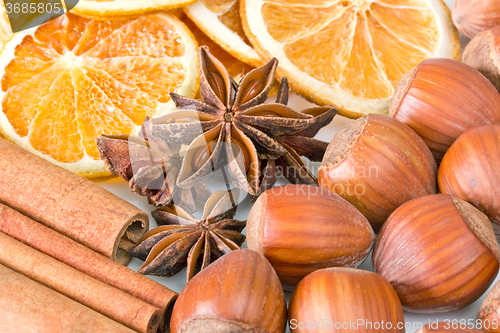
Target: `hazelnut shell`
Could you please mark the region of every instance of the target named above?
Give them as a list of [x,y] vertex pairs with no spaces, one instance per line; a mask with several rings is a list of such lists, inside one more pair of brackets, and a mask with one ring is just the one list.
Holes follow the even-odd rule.
[[385,278],[394,287],[405,310],[417,313],[441,313],[460,309],[473,302],[483,294],[495,279],[499,268],[500,252],[491,224],[486,216],[467,202],[444,194],[439,194],[418,198],[408,202],[397,209],[389,218],[380,233],[374,248],[372,259],[374,270]]
[[472,38],[483,31],[494,27],[500,25],[500,2],[496,0],[455,0],[455,1],[452,13],[452,19],[454,24],[462,33],[470,38]]
[[438,182],[440,191],[457,197],[470,203],[487,215],[493,225],[498,240],[500,241],[500,175],[498,171],[500,167],[500,125],[485,125],[470,129],[463,133],[450,148],[443,159],[438,172]]
[[494,86],[500,93],[500,49],[499,51],[500,43],[500,27],[496,27],[482,32],[475,36],[467,45],[464,50],[462,62],[476,69],[484,75]]
[[482,304],[479,312],[477,318],[481,321],[482,325],[482,330],[487,333],[497,333],[500,329],[500,284],[498,281],[488,294],[484,300]]
[[316,186],[304,185],[289,185],[270,189],[263,193],[258,199],[252,208],[248,217],[246,234],[248,247],[261,253],[269,260],[287,290],[295,285],[304,277],[314,271],[322,268],[338,266],[357,267],[366,259],[373,245],[375,235],[369,223],[364,216],[345,200],[339,196],[329,191]]
[[340,195],[360,211],[370,222],[377,233],[389,215],[402,204],[416,197],[436,193],[436,181],[437,165],[429,149],[419,136],[405,124],[388,116],[370,114],[355,121],[342,131],[338,132],[328,146],[318,173],[318,182],[320,186]]
[[[297,286],[290,299],[289,312],[290,327],[292,333],[341,332],[349,333],[370,332],[404,332],[404,317],[401,304],[392,286],[379,275],[372,272],[349,268],[329,268],[316,271],[303,279]],[[359,323],[360,319],[365,323],[370,322],[379,324],[384,323],[385,327],[389,327],[393,329],[369,330],[364,325],[360,327],[349,325],[344,326],[341,330],[335,328],[334,324],[353,323]],[[317,323],[327,323],[331,326],[324,330],[317,326],[308,328],[305,323]]]
[[174,306],[171,322],[171,333],[200,333],[225,332],[242,333],[246,332],[271,333],[284,333],[286,326],[286,302],[282,287],[276,274],[267,260],[260,254],[251,250],[243,249],[230,252],[214,262],[194,277],[186,286],[180,294]]
[[391,106],[389,114],[410,127],[422,138],[433,154],[437,161],[441,160],[447,150],[460,135],[469,128],[481,125],[500,122],[500,95],[492,84],[477,69],[457,61],[449,59],[428,59],[419,64],[401,80],[397,87]]

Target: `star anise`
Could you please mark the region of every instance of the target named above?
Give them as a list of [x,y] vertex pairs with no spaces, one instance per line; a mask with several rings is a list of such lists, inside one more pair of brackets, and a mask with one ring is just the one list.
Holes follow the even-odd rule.
[[[320,129],[329,124],[338,112],[337,108],[325,107],[312,107],[301,112],[315,117],[313,122],[302,130],[285,136],[277,136],[273,138],[278,142],[286,149],[286,153],[276,159],[268,159],[264,161],[262,168],[260,186],[258,193],[252,197],[251,202],[255,201],[259,194],[272,187],[277,179],[278,169],[288,181],[293,184],[300,184],[317,185],[317,179],[309,170],[300,157],[303,156],[314,162],[321,162],[329,143],[312,138],[319,132]],[[286,105],[288,102],[288,90],[289,90],[287,78],[283,77],[275,102]]]
[[268,188],[271,178],[260,177],[262,171],[265,176],[267,167],[262,169],[262,161],[272,166],[279,157],[283,165],[292,167],[287,172],[287,177],[297,182],[316,183],[316,179],[304,164],[299,155],[316,157],[324,153],[325,145],[310,137],[331,120],[338,110],[331,107],[318,107],[302,112],[297,112],[285,105],[288,98],[288,85],[286,79],[282,80],[277,103],[265,103],[277,68],[277,60],[273,59],[264,65],[248,73],[241,81],[239,85],[230,77],[222,64],[210,54],[208,48],[201,46],[199,50],[199,65],[202,101],[185,97],[171,93],[172,100],[176,103],[179,111],[154,119],[149,123],[151,135],[158,139],[189,145],[177,181],[178,186],[191,186],[193,182],[208,178],[217,169],[221,169],[227,183],[253,195],[257,194],[262,190],[261,181]]
[[146,233],[141,242],[129,251],[131,255],[145,261],[139,270],[141,274],[164,276],[171,277],[187,266],[187,277],[188,281],[197,273],[221,256],[233,250],[239,249],[246,237],[240,233],[246,227],[246,221],[240,221],[233,219],[236,212],[237,190],[230,191],[217,191],[207,200],[202,217],[199,221],[178,206],[168,205],[151,213],[159,226]]
[[[147,197],[149,202],[157,207],[161,207],[170,204],[175,203],[191,213],[196,211],[198,206],[203,205],[211,193],[207,186],[201,183],[188,187],[180,188],[175,184],[179,173],[183,157],[179,153],[180,145],[158,141],[148,137],[145,126],[141,132],[142,137],[127,135],[102,135],[98,137],[97,144],[101,158],[105,163],[110,172],[128,181],[131,191]],[[147,124],[149,120],[144,123]]]

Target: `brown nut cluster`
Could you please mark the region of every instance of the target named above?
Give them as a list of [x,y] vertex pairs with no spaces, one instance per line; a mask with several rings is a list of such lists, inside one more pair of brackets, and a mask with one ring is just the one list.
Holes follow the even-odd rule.
[[469,128],[486,124],[500,123],[500,95],[492,84],[477,70],[472,67],[455,60],[447,59],[428,59],[419,64],[400,81],[391,104],[390,115],[409,126],[420,136],[430,149],[437,161],[441,160],[448,149],[459,136]]
[[380,232],[374,248],[372,260],[374,270],[391,283],[398,295],[405,310],[417,313],[439,313],[457,310],[473,302],[483,294],[495,279],[500,266],[500,257],[499,248],[490,222],[486,216],[467,202],[444,194],[438,194],[418,198],[410,201],[400,207],[390,216]]
[[373,230],[365,217],[344,199],[332,192],[315,186],[305,185],[288,185],[270,189],[262,194],[252,208],[248,218],[246,231],[248,247],[261,253],[268,259],[286,288],[291,288],[307,275],[316,270],[328,267],[357,267],[366,259],[372,247],[375,237]]
[[[289,320],[292,333],[343,332],[347,333],[370,332],[405,332],[403,312],[400,301],[391,285],[379,275],[371,272],[350,268],[328,268],[311,273],[298,284],[291,297],[289,307]],[[340,329],[336,324],[353,323],[360,323],[371,323],[372,327],[345,325]],[[321,320],[322,324],[330,323],[325,327],[310,325]],[[378,324],[378,329],[372,326]]]
[[[396,88],[388,115],[370,114],[352,122],[348,127],[337,133],[326,149],[326,144],[305,144],[324,117],[321,113],[311,118],[307,112],[291,114],[280,102],[270,108],[231,114],[226,113],[229,101],[228,87],[238,87],[229,80],[222,81],[215,70],[208,77],[209,86],[221,99],[220,121],[226,124],[226,132],[210,131],[194,140],[184,162],[186,176],[221,167],[235,159],[243,184],[249,186],[255,202],[248,216],[246,233],[249,250],[233,250],[213,262],[193,260],[189,266],[205,268],[184,287],[172,311],[171,333],[284,333],[289,319],[291,333],[325,332],[325,323],[371,322],[383,326],[371,328],[329,327],[331,331],[354,332],[405,332],[404,308],[407,312],[431,314],[449,312],[463,308],[481,297],[494,281],[500,268],[500,251],[495,234],[500,238],[500,180],[500,124],[500,102],[500,27],[489,30],[496,21],[497,4],[489,0],[482,2],[456,0],[454,20],[462,32],[474,38],[465,51],[464,63],[448,59],[427,59],[404,76]],[[293,185],[270,188],[276,180],[276,169],[293,156],[295,171],[306,168],[298,155],[320,159],[325,151],[317,179],[307,170],[307,181],[285,176]],[[487,296],[477,317],[482,322],[500,322],[500,282]],[[441,322],[424,326],[416,333],[447,332],[479,333],[479,329]],[[252,141],[233,129],[235,118],[246,119],[258,132],[264,127],[275,136],[254,135]],[[215,251],[209,247],[229,245],[223,239],[218,245],[207,240],[204,246],[185,252],[209,255]],[[374,273],[357,269],[369,255],[371,248]],[[239,94],[254,96],[254,88],[248,78]],[[228,157],[216,159],[221,141],[227,144]],[[292,290],[288,313],[283,288]],[[273,72],[257,83],[269,85]],[[291,128],[287,139],[280,131],[281,126]],[[293,128],[303,123],[304,129],[293,132]],[[490,12],[489,23],[485,18],[486,6]],[[500,332],[494,329],[483,328],[483,332]],[[228,226],[227,234],[237,230]],[[182,96],[174,97],[183,105]]]
[[318,182],[320,186],[338,194],[348,201],[362,213],[370,222],[377,233],[389,215],[402,204],[416,197],[436,193],[436,179],[437,167],[436,162],[429,149],[419,136],[405,124],[388,116],[371,114],[355,121],[346,128],[336,134],[327,149],[318,173]]
[[286,302],[282,287],[276,274],[267,260],[260,254],[251,250],[243,249],[234,251],[222,257],[195,276],[186,286],[180,294],[173,310],[170,329],[172,333],[235,332],[284,333],[286,325]]

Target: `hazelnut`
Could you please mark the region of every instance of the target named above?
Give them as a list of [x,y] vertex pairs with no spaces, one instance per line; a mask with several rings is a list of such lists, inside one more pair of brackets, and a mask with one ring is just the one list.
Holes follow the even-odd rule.
[[340,195],[360,211],[370,222],[377,233],[389,215],[402,204],[416,197],[436,193],[436,180],[437,166],[434,158],[428,148],[419,136],[405,124],[388,116],[370,114],[355,121],[342,131],[338,132],[330,143],[327,149],[318,173],[318,182],[320,186]]
[[440,191],[467,201],[486,214],[492,223],[498,240],[500,241],[500,179],[498,173],[500,166],[500,125],[486,125],[470,129],[463,133],[450,148],[443,159],[438,172],[438,182]]
[[454,24],[462,33],[470,38],[472,38],[483,31],[494,27],[500,25],[500,2],[496,0],[455,0],[454,7],[452,13],[452,17]]
[[463,55],[463,62],[473,67],[483,74],[495,87],[500,92],[500,59],[499,61],[500,52],[499,48],[500,44],[500,27],[496,27],[489,30],[484,31],[479,34],[470,41],[465,48]]
[[479,312],[477,317],[480,321],[483,332],[490,333],[496,333],[500,331],[500,282],[497,282],[488,294],[484,300],[482,304]]
[[375,272],[379,273],[394,287],[405,310],[417,313],[439,313],[457,310],[473,302],[483,294],[494,280],[498,272],[500,253],[491,223],[485,215],[465,201],[443,194],[422,197],[409,201],[394,211],[383,226],[375,245],[372,260]]
[[428,59],[418,65],[402,79],[396,88],[396,92],[392,101],[389,114],[410,127],[422,138],[433,154],[437,161],[441,160],[447,150],[460,134],[469,128],[481,125],[500,122],[500,95],[492,84],[475,68],[457,61],[449,59]]
[[[399,300],[392,286],[379,275],[371,272],[350,268],[329,268],[316,271],[307,276],[298,284],[291,297],[289,307],[289,320],[292,333],[341,332],[405,332],[403,311]],[[317,326],[318,322],[329,327]],[[345,325],[353,322],[355,325]]]
[[276,274],[267,260],[257,252],[245,249],[230,252],[213,263],[196,275],[186,286],[180,294],[174,306],[172,316],[170,329],[172,333],[210,333],[217,332],[222,333],[239,332],[284,333],[286,326],[286,302],[283,290]]
[[263,193],[258,199],[249,213],[246,232],[248,247],[261,253],[268,259],[286,288],[293,286],[309,273],[321,268],[337,266],[357,267],[366,259],[372,247],[375,236],[369,223],[364,216],[345,200],[334,193],[316,186],[304,185],[288,185],[270,189]]

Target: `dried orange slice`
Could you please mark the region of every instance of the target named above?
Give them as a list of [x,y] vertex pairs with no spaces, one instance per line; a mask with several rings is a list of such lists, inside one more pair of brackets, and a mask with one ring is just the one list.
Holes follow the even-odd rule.
[[169,96],[169,91],[192,97],[196,95],[199,83],[197,67],[197,44],[188,28],[175,17],[164,13],[159,13],[118,21],[98,21],[67,14],[29,31],[15,35],[4,47],[0,55],[1,91],[0,129],[4,136],[28,150],[72,171],[88,177],[95,177],[107,174],[107,169],[100,159],[96,145],[97,135],[104,134],[136,133],[145,118],[165,113],[175,107]]
[[255,68],[241,61],[234,57],[217,44],[207,36],[197,27],[195,23],[190,20],[186,15],[181,15],[180,19],[181,19],[191,31],[200,46],[205,45],[209,47],[210,51],[227,69],[229,74],[236,82],[240,81],[242,77]]
[[423,60],[432,57],[460,58],[460,47],[457,30],[453,25],[448,7],[440,0],[242,0],[241,13],[244,30],[252,44],[265,61],[275,56],[279,61],[278,76],[287,76],[292,88],[301,95],[318,104],[333,104],[341,109],[341,114],[350,117],[358,117],[368,113],[387,113],[395,87],[403,75]]
[[243,30],[239,10],[240,5],[239,0],[199,0],[193,4],[184,8],[185,12],[194,23],[209,37],[219,45],[226,51],[241,61],[258,68],[263,63],[256,51],[252,47]]
[[89,17],[96,16],[102,16],[106,17],[113,16],[140,14],[156,11],[165,10],[170,10],[183,7],[193,3],[197,0],[79,0],[78,4],[72,9],[74,13]]

